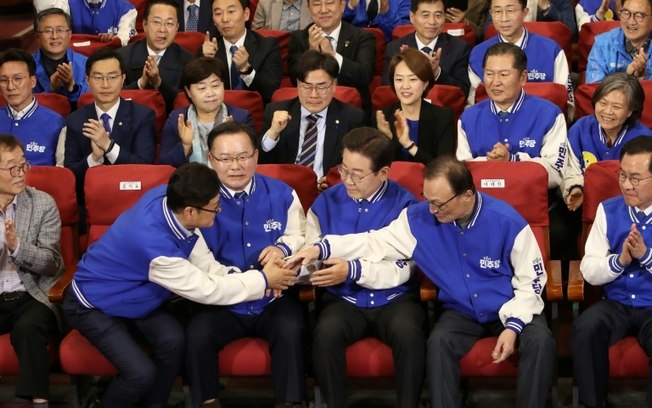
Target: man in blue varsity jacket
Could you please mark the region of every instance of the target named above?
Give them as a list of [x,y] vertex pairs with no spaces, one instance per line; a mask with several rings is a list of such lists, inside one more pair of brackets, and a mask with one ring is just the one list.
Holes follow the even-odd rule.
[[342,20],[348,22],[357,27],[375,27],[381,29],[385,35],[386,43],[392,41],[392,32],[396,26],[410,23],[409,15],[410,7],[410,0],[345,0],[346,6],[343,13]]
[[[305,216],[297,194],[287,184],[265,176],[255,174],[258,156],[256,139],[252,129],[237,122],[226,122],[213,129],[208,136],[209,162],[221,181],[220,196],[222,211],[213,225],[201,230],[208,247],[219,262],[233,266],[232,274],[238,276],[241,271],[263,268],[298,251],[304,244]],[[194,407],[204,403],[218,405],[219,371],[215,360],[218,352],[227,344],[242,337],[253,336],[265,338],[270,347],[275,398],[279,406],[303,405],[305,380],[302,334],[305,324],[301,307],[293,296],[274,292],[256,300],[237,303],[230,307],[214,306],[199,307],[187,327],[187,372],[190,377]]]
[[[634,335],[648,356],[652,355],[652,154],[652,137],[642,136],[628,141],[621,150],[620,159],[619,184],[623,195],[603,201],[598,207],[594,223],[586,242],[585,251],[580,267],[584,279],[592,285],[602,285],[604,298],[591,306],[575,320],[571,340],[575,379],[579,388],[580,399],[588,407],[604,407],[607,401],[609,370],[609,346],[628,335]],[[652,406],[652,377],[648,377],[646,406]]]
[[24,50],[16,49],[8,49],[0,55],[0,92],[8,103],[0,108],[0,133],[11,134],[17,137],[25,147],[26,159],[33,165],[63,165],[64,148],[66,129],[66,121],[61,115],[39,104],[33,95],[32,88],[36,85],[35,64],[33,57]]
[[[262,298],[268,289],[285,289],[295,281],[294,271],[281,269],[271,261],[262,269],[231,273],[236,268],[216,261],[208,248],[199,228],[210,227],[215,222],[215,214],[220,212],[220,183],[214,171],[202,164],[192,163],[179,167],[172,175],[167,186],[158,186],[146,193],[135,206],[123,213],[100,239],[88,249],[80,262],[63,304],[65,317],[72,327],[80,331],[119,370],[100,400],[103,407],[129,407],[141,399],[143,407],[166,407],[173,382],[183,364],[185,349],[185,335],[181,325],[163,306],[173,293],[196,302],[208,304],[232,304]],[[135,331],[144,337],[153,358],[149,356],[130,332]],[[215,355],[203,357],[214,363]]]
[[133,5],[127,0],[68,0],[72,22],[73,24],[72,28],[74,33],[93,34],[99,36],[101,41],[108,42],[112,40],[116,36],[120,39],[122,46],[126,46],[130,38],[136,34],[136,25],[137,11]]
[[527,58],[525,53],[517,46],[507,43],[498,43],[488,49],[483,62],[484,80],[489,98],[465,110],[458,122],[458,141],[456,157],[460,160],[534,161],[540,163],[547,171],[549,188],[557,188],[561,182],[567,147],[567,138],[566,123],[562,112],[556,105],[543,99],[525,94],[523,87],[527,79]]
[[507,43],[514,44],[523,50],[527,56],[527,80],[531,82],[556,82],[568,88],[568,104],[572,111],[574,104],[574,99],[568,62],[562,49],[555,41],[528,31],[523,25],[524,20],[528,13],[527,0],[492,0],[490,11],[498,35],[475,46],[471,52],[469,60],[469,70],[470,90],[468,100],[469,105],[475,103],[475,90],[482,81],[485,55],[488,49],[493,45],[499,43]]
[[[310,274],[310,283],[325,290],[317,302],[318,316],[317,325],[313,334],[313,360],[316,379],[329,407],[346,407],[346,347],[369,335],[376,337],[391,347],[393,352],[397,393],[396,407],[413,408],[418,405],[425,369],[425,314],[416,292],[417,283],[412,275],[413,264],[405,260],[382,261],[372,270],[366,269],[367,264],[352,257],[325,260],[322,269]],[[376,128],[362,127],[350,131],[343,139],[343,159],[338,168],[342,182],[324,191],[313,204],[307,216],[306,243],[317,243],[324,234],[342,234],[366,232],[387,226],[405,207],[416,203],[414,196],[394,181],[387,180],[393,151],[392,142]]]
[[544,305],[541,295],[547,279],[540,250],[533,233],[525,220],[508,204],[476,191],[471,173],[464,164],[449,156],[435,158],[426,167],[423,193],[426,201],[403,210],[397,219],[384,228],[366,233],[343,235],[325,235],[319,243],[300,252],[294,258],[305,263],[333,258],[359,259],[348,264],[348,276],[363,276],[377,272],[381,260],[395,261],[410,258],[439,289],[438,298],[443,310],[427,342],[427,372],[432,407],[460,407],[459,385],[460,377],[460,360],[480,337],[499,336],[491,357],[495,363],[504,361],[518,349],[519,355],[516,407],[545,407],[547,395],[552,382],[555,351],[555,342],[542,314]]
[[586,76],[586,83],[598,82],[608,75],[617,72],[626,72],[640,79],[652,79],[652,47],[650,47],[650,40],[652,36],[652,0],[623,0],[619,15],[621,27],[609,31],[597,36],[588,57]]
[[61,94],[67,97],[74,107],[80,95],[89,91],[85,75],[86,56],[70,50],[71,30],[72,26],[70,16],[60,9],[56,8],[51,8],[42,11],[35,18],[35,27],[39,49],[33,54],[36,65],[36,76],[37,82],[33,92],[52,92]]

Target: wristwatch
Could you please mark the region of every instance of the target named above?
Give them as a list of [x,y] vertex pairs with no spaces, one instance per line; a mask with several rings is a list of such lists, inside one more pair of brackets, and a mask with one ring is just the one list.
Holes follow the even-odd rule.
[[252,65],[250,65],[248,66],[250,67],[243,71],[239,71],[240,74],[243,75],[248,75],[252,73],[254,69]]

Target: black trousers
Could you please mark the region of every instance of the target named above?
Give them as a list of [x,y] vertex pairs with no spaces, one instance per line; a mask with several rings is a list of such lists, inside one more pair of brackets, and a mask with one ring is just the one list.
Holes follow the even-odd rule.
[[235,313],[223,306],[200,305],[187,327],[186,367],[191,386],[193,406],[198,406],[204,401],[218,397],[219,368],[216,362],[218,352],[231,342],[240,338],[250,336],[263,338],[268,342],[272,361],[272,376],[275,398],[278,402],[300,402],[305,400],[305,372],[303,356],[303,341],[302,337],[305,326],[304,314],[298,301],[289,295],[285,295],[273,301],[260,315],[244,315]]
[[[460,360],[472,347],[476,340],[484,337],[498,335],[505,329],[500,321],[489,324],[481,324],[456,310],[444,310],[428,339],[427,348],[427,369],[432,407],[445,408],[459,407],[461,403],[459,390],[460,378]],[[523,408],[545,407],[546,399],[552,383],[555,358],[555,342],[543,316],[537,315],[523,330],[517,339],[519,352],[516,407]]]
[[317,324],[314,334],[313,349],[314,368],[317,382],[323,392],[328,408],[345,408],[347,399],[346,378],[346,347],[363,338],[370,336],[376,337],[392,348],[394,362],[397,393],[397,408],[414,408],[418,405],[419,397],[423,383],[425,354],[425,311],[414,295],[406,295],[386,305],[373,308],[361,308],[325,292],[320,300]]
[[[633,335],[637,337],[640,344],[648,356],[652,356],[652,309],[644,309],[625,306],[620,303],[603,299],[588,308],[574,322],[571,340],[574,374],[579,390],[580,398],[587,406],[596,407],[606,407],[609,372],[609,346],[626,336]],[[652,376],[648,376],[646,406],[652,406]]]
[[[144,318],[132,319],[110,316],[97,309],[88,309],[81,305],[73,293],[69,291],[62,306],[65,316],[71,327],[79,330],[119,371],[101,398],[102,406],[106,408],[121,408],[128,407],[142,399],[143,407],[154,408],[166,408],[175,377],[179,374],[183,362],[185,347],[185,336],[183,328],[175,318],[162,309],[157,309]],[[149,353],[145,352],[135,335],[147,342]]]
[[19,372],[17,377],[15,393],[17,397],[29,399],[37,396],[49,400],[49,370],[50,362],[47,347],[52,338],[58,331],[55,315],[49,308],[26,293],[25,295],[18,299],[7,301],[0,300],[0,334],[10,333],[11,343],[17,355],[19,362]]

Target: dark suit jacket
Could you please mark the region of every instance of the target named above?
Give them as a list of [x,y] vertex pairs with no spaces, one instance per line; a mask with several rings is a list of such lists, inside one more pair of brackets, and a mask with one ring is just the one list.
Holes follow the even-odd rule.
[[[440,65],[442,69],[439,77],[435,83],[458,86],[462,89],[465,95],[468,95],[470,84],[468,76],[468,67],[470,51],[470,47],[465,41],[450,35],[442,31],[439,36],[436,45],[437,49],[441,48],[442,50]],[[416,37],[416,33],[412,33],[388,44],[385,56],[385,66],[382,81],[385,85],[389,84],[389,67],[391,58],[400,52],[401,45],[406,44],[412,48],[417,48]]]
[[[195,58],[193,54],[183,48],[176,43],[172,43],[161,59],[158,66],[162,82],[159,89],[166,103],[168,113],[172,110],[174,101],[180,89],[181,74],[182,70],[188,62]],[[148,56],[146,39],[144,39],[116,50],[122,57],[126,71],[125,89],[138,89],[138,80],[141,76],[144,68],[144,63]]]
[[[341,162],[342,158],[341,138],[350,130],[365,125],[365,116],[363,111],[333,98],[328,108],[326,123],[326,131],[323,149],[323,175],[327,174],[329,169]],[[279,140],[275,148],[268,152],[261,151],[260,163],[295,163],[299,149],[301,114],[301,105],[298,98],[273,103],[266,106],[264,117],[264,130],[269,129],[274,112],[278,110],[287,110],[292,118],[279,136]]]
[[[375,48],[375,38],[372,34],[346,22],[342,23],[336,52],[343,56],[343,62],[337,79],[339,85],[348,86],[357,88],[361,95],[365,109],[370,113],[371,109],[369,86],[374,74],[376,49]],[[312,24],[303,30],[293,31],[291,35],[288,47],[288,61],[292,83],[296,85],[297,75],[296,68],[299,57],[309,49],[308,31]]]
[[[395,110],[401,108],[400,102],[397,102],[383,110],[385,117],[389,123],[394,137],[395,149],[394,160],[406,160],[409,155],[410,161],[420,162],[426,164],[435,157],[455,154],[456,131],[455,124],[455,114],[452,109],[431,104],[426,101],[422,101],[419,116],[419,125],[417,146],[418,146],[417,154],[413,157],[408,154],[406,155],[396,136],[396,131],[394,125],[395,118],[394,114]],[[375,123],[375,114],[373,117]]]
[[[213,22],[212,15],[212,1],[209,0],[200,2],[198,17],[197,31],[204,34],[208,31],[210,32],[210,37],[213,38],[218,36],[218,32],[216,27]],[[177,3],[181,11],[181,17],[179,21],[179,31],[185,31],[185,15],[188,11],[183,8],[184,4],[184,0],[176,0]]]
[[[171,112],[163,128],[160,149],[160,153],[158,162],[161,164],[168,164],[177,167],[188,162],[188,158],[184,153],[178,130],[178,115],[182,113],[187,120],[189,107],[185,107]],[[241,123],[250,127],[253,129],[254,127],[250,113],[247,110],[236,107],[230,105],[226,105],[229,114],[235,122]]]
[[[249,55],[249,62],[256,72],[254,79],[250,86],[246,86],[243,81],[243,89],[255,91],[260,93],[265,103],[269,102],[274,91],[279,88],[282,75],[282,58],[278,41],[274,38],[265,37],[254,31],[248,30],[245,37],[244,45]],[[223,39],[220,35],[218,38],[218,50],[215,56],[221,60],[229,71]],[[231,89],[230,79],[227,74],[225,77],[225,84],[227,89]]]
[[[155,115],[152,109],[129,100],[121,99],[110,137],[120,148],[120,152],[115,164],[153,164],[156,152],[156,144]],[[65,144],[64,166],[71,169],[75,174],[77,183],[78,199],[83,191],[84,176],[88,168],[87,157],[92,151],[90,139],[84,136],[82,132],[83,125],[90,119],[98,120],[94,104],[89,104],[71,113],[67,119],[67,130]],[[110,163],[105,159],[105,165]]]

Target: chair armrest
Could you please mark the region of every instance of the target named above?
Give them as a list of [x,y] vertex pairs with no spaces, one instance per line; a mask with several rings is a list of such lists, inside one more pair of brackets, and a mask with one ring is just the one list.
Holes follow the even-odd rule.
[[422,302],[436,301],[437,297],[437,293],[438,289],[428,278],[422,275],[421,279],[420,290],[420,297]]
[[584,280],[579,268],[580,265],[580,261],[574,260],[570,262],[569,269],[569,277],[567,291],[567,299],[572,302],[578,302],[584,300]]
[[563,299],[563,287],[561,267],[561,262],[558,260],[551,260],[548,265],[547,277],[546,292],[547,300],[551,302],[562,301]]
[[66,291],[72,280],[73,276],[76,271],[76,264],[72,265],[67,265],[63,273],[54,286],[51,287],[48,293],[48,297],[50,302],[55,303],[61,303],[65,295]]

